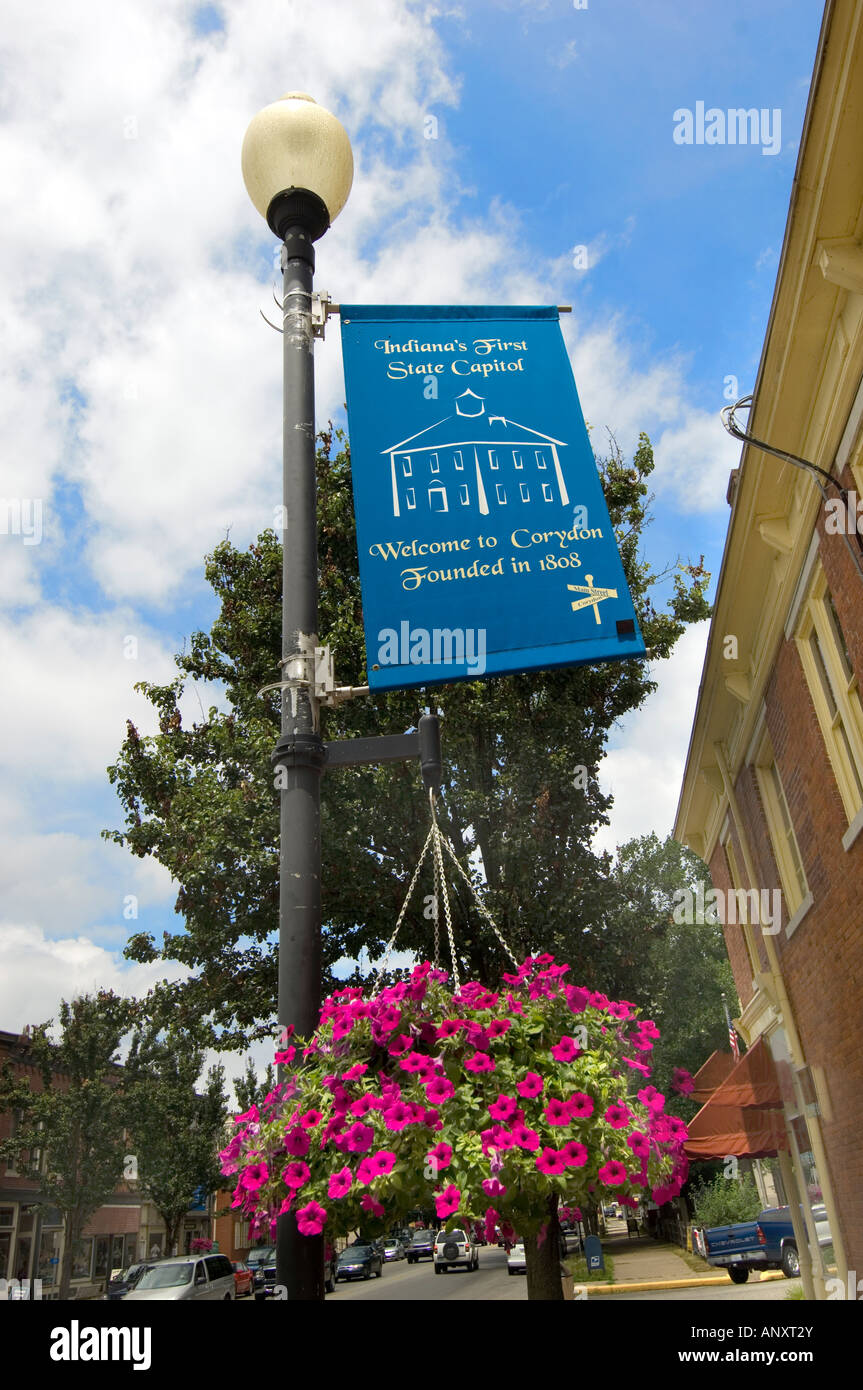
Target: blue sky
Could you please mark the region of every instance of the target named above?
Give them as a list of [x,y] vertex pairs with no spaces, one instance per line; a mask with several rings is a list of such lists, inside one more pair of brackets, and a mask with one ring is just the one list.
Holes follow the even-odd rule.
[[[100,841],[101,827],[120,824],[120,809],[104,773],[122,741],[125,718],[153,727],[134,681],[170,679],[173,654],[215,611],[203,578],[203,557],[227,532],[242,545],[273,521],[280,483],[280,343],[258,316],[271,300],[275,243],[242,188],[238,151],[253,113],[288,90],[307,90],[342,119],[355,146],[355,183],[348,205],[318,248],[318,285],[348,303],[572,303],[564,328],[584,411],[599,445],[611,429],[627,452],[644,428],[656,445],[655,515],[647,552],[655,564],[703,553],[715,576],[727,527],[726,482],[739,454],[718,423],[727,376],[745,393],[753,387],[774,284],[821,16],[819,3],[664,3],[489,0],[428,4],[399,0],[238,0],[202,7],[174,1],[95,0],[83,8],[36,0],[8,17],[0,45],[0,142],[7,169],[1,266],[8,344],[0,374],[1,497],[41,503],[41,543],[0,532],[0,833],[0,1028],[48,1018],[62,993],[104,984],[141,993],[159,972],[121,961],[130,926],[157,933],[171,923],[174,889],[163,871]],[[687,635],[646,707],[615,731],[603,775],[617,802],[604,846],[672,825],[707,629]],[[675,113],[700,103],[724,111],[741,107],[780,113],[781,146],[675,143]],[[317,351],[319,422],[339,415],[344,395],[337,324]],[[214,696],[188,690],[189,718]],[[130,894],[139,901],[137,922],[122,915]]]

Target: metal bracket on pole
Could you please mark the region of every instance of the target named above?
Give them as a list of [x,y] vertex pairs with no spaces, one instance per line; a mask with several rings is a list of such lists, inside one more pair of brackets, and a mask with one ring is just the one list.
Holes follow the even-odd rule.
[[334,767],[368,765],[419,757],[424,785],[438,791],[441,783],[442,765],[439,718],[433,715],[422,715],[417,730],[409,734],[365,737],[334,741],[326,744],[326,758],[324,770]]
[[333,655],[330,646],[315,647],[314,693],[317,700],[322,704],[333,707],[359,696],[369,695],[371,687],[339,687],[335,684]]
[[311,298],[312,328],[314,337],[324,340],[326,324],[328,317],[340,313],[340,305],[332,303],[330,293],[323,291],[313,291]]

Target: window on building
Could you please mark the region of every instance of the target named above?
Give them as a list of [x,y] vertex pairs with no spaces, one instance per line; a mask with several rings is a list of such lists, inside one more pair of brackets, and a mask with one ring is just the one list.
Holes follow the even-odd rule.
[[405,498],[406,504],[409,509],[415,509],[416,505],[415,491],[412,487],[405,490]]
[[94,1242],[93,1238],[85,1238],[75,1243],[72,1256],[72,1266],[71,1279],[78,1280],[89,1279],[91,1275]]
[[800,618],[796,636],[797,644],[816,714],[849,824],[863,807],[863,714],[858,687],[842,630],[823,570],[819,568]]
[[764,735],[756,760],[756,772],[773,852],[779,874],[788,918],[792,917],[808,895],[809,889],[783,782],[776,762],[769,736]]
[[496,470],[499,468],[499,462],[497,452],[493,449],[488,451],[489,464],[491,469]]
[[462,451],[458,450],[453,452],[453,460],[455,469],[462,472],[464,468],[464,464]]
[[403,476],[408,477],[412,475],[412,465],[410,457],[405,457],[402,461]]
[[429,455],[430,473],[436,474],[440,472],[439,458],[437,453],[433,453]]
[[544,453],[540,450],[536,450],[535,453],[537,468],[543,470],[547,468],[547,461]]
[[528,503],[530,499],[529,492],[529,488],[527,484],[521,482],[520,489],[521,500]]
[[[729,827],[725,837],[721,842],[731,886],[736,891],[745,888],[743,877],[740,870]],[[759,968],[759,964],[755,956],[751,934],[745,928],[741,928],[747,952],[753,983]]]
[[552,486],[547,483],[542,483],[542,492],[543,500],[550,503],[553,499]]
[[505,487],[501,484],[496,484],[496,491],[498,504],[505,505],[507,501]]
[[523,457],[520,451],[513,451],[513,457],[514,467],[519,470],[523,469]]
[[430,510],[438,512],[448,512],[448,506],[447,493],[443,485],[438,484],[430,487],[428,491],[428,497]]
[[462,505],[469,505],[470,501],[470,496],[468,484],[462,484],[459,488],[459,499]]

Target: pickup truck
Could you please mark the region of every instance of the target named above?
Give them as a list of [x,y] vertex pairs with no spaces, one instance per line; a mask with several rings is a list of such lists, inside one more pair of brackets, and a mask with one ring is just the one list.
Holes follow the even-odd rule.
[[[787,1278],[797,1277],[800,1269],[796,1238],[794,1234],[789,1206],[764,1209],[754,1221],[707,1229],[703,1233],[705,1257],[711,1265],[727,1268],[731,1280],[736,1283],[746,1283],[751,1270],[781,1269]],[[813,1207],[819,1246],[831,1245],[832,1239],[824,1205]]]

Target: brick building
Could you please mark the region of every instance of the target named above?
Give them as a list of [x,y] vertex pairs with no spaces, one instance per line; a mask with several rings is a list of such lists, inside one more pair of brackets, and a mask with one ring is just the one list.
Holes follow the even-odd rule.
[[[824,497],[813,473],[746,444],[727,491],[731,515],[674,834],[706,861],[726,911],[724,932],[742,1009],[736,1025],[749,1046],[762,1036],[778,1066],[791,1167],[798,1194],[827,1205],[840,1275],[863,1270],[863,910],[863,706],[863,546],[831,481]],[[863,10],[858,4],[826,4],[774,296],[748,423],[749,435],[808,460],[863,500]],[[757,910],[750,889],[781,903],[781,920],[771,923]],[[817,1255],[810,1286],[816,1298],[824,1295]]]
[[[50,1298],[57,1287],[64,1244],[63,1215],[43,1198],[38,1178],[25,1175],[12,1161],[0,1159],[0,1279],[41,1280],[43,1298]],[[110,1202],[97,1209],[88,1224],[73,1261],[71,1291],[72,1298],[99,1297],[112,1270],[119,1269],[147,1255],[165,1255],[165,1224],[151,1203],[137,1189],[136,1181],[118,1183]],[[9,1061],[16,1076],[28,1079],[35,1090],[41,1089],[41,1075],[31,1055],[27,1036],[0,1031],[0,1066]],[[189,1210],[180,1233],[179,1249],[186,1254],[194,1237],[211,1235],[210,1199]],[[14,1134],[15,1114],[0,1111],[0,1140]],[[34,1154],[34,1162],[38,1167],[40,1158]]]

